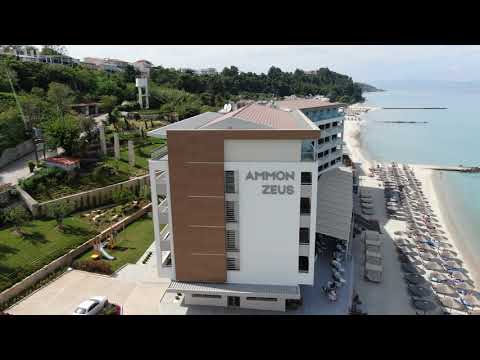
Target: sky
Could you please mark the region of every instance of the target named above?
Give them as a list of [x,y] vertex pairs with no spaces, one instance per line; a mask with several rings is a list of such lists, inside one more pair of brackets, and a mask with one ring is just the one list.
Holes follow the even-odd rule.
[[66,45],[69,56],[81,59],[88,57],[115,58],[128,61],[143,59],[149,60],[156,66],[197,69],[214,67],[220,70],[226,66],[235,65],[242,71],[267,72],[269,67],[274,65],[285,71],[293,71],[297,68],[305,70],[312,70],[327,66],[331,70],[351,76],[354,81],[369,82],[380,80],[454,80],[461,81],[480,80],[480,46],[438,45],[433,46],[417,45],[300,45],[256,45],[252,46],[236,45],[180,45],[176,46],[168,45]]

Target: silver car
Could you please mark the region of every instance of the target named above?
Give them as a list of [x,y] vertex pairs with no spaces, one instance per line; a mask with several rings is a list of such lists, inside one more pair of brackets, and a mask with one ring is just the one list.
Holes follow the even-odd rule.
[[88,299],[79,304],[75,310],[72,314],[73,315],[95,315],[99,313],[108,303],[107,297],[103,296],[96,296]]

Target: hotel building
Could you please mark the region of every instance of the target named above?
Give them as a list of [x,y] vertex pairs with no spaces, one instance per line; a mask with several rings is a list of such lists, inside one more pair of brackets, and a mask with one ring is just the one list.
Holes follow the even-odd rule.
[[[351,232],[352,198],[351,171],[338,169],[342,162],[343,117],[339,109],[342,105],[323,101],[303,99],[279,102],[268,105],[251,104],[226,114],[209,112],[151,131],[148,135],[168,139],[168,156],[150,160],[150,172],[155,239],[159,276],[172,279],[168,291],[184,294],[185,305],[202,305],[225,306],[284,311],[289,301],[297,301],[301,298],[300,285],[314,285],[316,243],[322,234],[348,241]],[[338,182],[348,194],[341,205],[342,196],[332,198],[332,194],[343,189],[335,189],[337,176],[335,171],[341,171]],[[325,232],[318,228],[325,224]]]

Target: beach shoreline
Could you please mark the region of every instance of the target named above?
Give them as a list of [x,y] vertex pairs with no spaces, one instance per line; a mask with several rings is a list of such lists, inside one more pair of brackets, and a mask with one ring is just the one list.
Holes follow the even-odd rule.
[[[479,282],[480,277],[478,271],[476,271],[475,264],[470,253],[461,239],[461,233],[456,227],[449,212],[452,210],[447,198],[446,192],[442,187],[440,183],[442,179],[438,171],[433,170],[413,164],[404,164],[409,166],[414,172],[417,179],[421,182],[424,193],[434,212],[438,218],[446,237],[449,239],[454,251],[458,252],[458,258],[463,261],[464,267],[474,282],[475,287]],[[352,161],[360,166],[364,177],[369,173],[369,168],[375,167],[382,162],[377,161],[371,158],[365,150],[365,144],[362,143],[363,120],[359,121],[345,121],[344,140],[349,150]],[[391,238],[393,238],[393,233],[390,234],[390,229],[385,228]]]

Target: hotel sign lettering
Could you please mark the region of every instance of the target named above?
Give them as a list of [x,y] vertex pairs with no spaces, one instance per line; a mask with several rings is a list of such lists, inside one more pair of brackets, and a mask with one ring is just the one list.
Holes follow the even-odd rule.
[[[286,182],[295,180],[295,171],[249,171],[246,176],[246,180],[252,180],[256,181],[260,180],[267,181],[271,180],[274,181],[281,181]],[[284,184],[280,185],[276,184],[262,184],[262,194],[277,195],[294,195],[294,186],[291,184]]]

